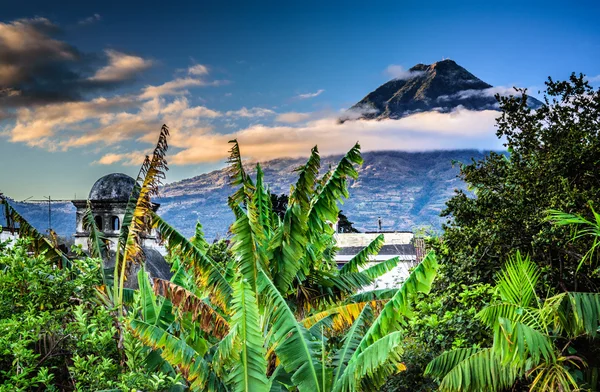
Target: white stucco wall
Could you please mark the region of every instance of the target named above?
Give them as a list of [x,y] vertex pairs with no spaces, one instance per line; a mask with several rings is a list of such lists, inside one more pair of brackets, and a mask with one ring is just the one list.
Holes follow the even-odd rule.
[[[382,276],[375,281],[372,285],[364,287],[362,292],[379,289],[383,289],[398,288],[406,279],[410,273],[410,269],[414,267],[415,263],[414,259],[410,261],[403,261],[399,262],[397,266],[392,270]],[[378,263],[369,263],[363,268],[368,268]]]
[[3,242],[9,240],[7,239],[12,239],[11,245],[8,246],[12,246],[16,240],[17,237],[14,235],[6,231],[4,231],[0,233],[0,242]]
[[[409,275],[410,269],[414,267],[416,262],[416,255],[391,255],[378,255],[369,257],[371,261],[363,268],[368,268],[380,262],[388,260],[394,257],[398,257],[400,261],[394,269],[377,279],[372,285],[365,287],[362,291],[367,291],[377,289],[395,288],[400,286]],[[365,247],[371,243],[380,234],[384,234],[384,245],[405,245],[410,244],[413,240],[414,234],[410,232],[397,232],[395,233],[340,233],[335,235],[337,242],[337,246],[341,248],[350,247]],[[336,262],[348,262],[355,255],[342,255],[338,254],[336,257]]]

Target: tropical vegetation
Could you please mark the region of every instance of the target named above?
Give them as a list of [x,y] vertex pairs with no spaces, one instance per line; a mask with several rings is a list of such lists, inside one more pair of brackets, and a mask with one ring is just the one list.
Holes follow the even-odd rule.
[[[237,140],[231,141],[229,168],[233,192],[227,201],[235,216],[230,238],[209,242],[199,222],[192,238],[187,238],[154,212],[152,201],[166,175],[169,128],[163,125],[154,152],[144,160],[131,193],[117,243],[111,245],[96,225],[90,204],[84,214],[84,227],[89,233],[88,249],[75,248],[68,254],[54,235],[41,235],[0,196],[0,204],[8,220],[6,229],[19,234],[20,240],[0,244],[0,390],[341,391],[521,391],[598,390],[600,302],[597,256],[600,243],[600,217],[593,205],[600,197],[600,176],[596,173],[600,157],[600,91],[594,91],[580,74],[566,82],[548,81],[544,105],[532,110],[523,91],[513,97],[499,97],[498,136],[505,139],[508,154],[491,153],[482,161],[460,165],[460,174],[473,192],[457,192],[443,213],[451,218],[441,234],[427,240],[430,251],[398,288],[366,291],[373,282],[398,264],[397,257],[372,265],[367,262],[383,247],[384,237],[380,235],[341,268],[335,263],[337,222],[351,230],[352,225],[339,210],[362,161],[358,143],[332,168],[323,171],[318,149],[314,146],[306,163],[296,170],[297,178],[288,195],[272,195],[258,163],[255,177],[248,176]],[[156,229],[165,245],[173,276],[168,280],[150,277],[144,268],[143,235]],[[115,255],[114,268],[104,268],[110,253]]]

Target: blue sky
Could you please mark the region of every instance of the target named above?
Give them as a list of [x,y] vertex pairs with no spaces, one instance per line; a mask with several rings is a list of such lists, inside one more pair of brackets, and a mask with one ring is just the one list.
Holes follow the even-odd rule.
[[[238,137],[252,158],[299,155],[317,143],[325,154],[345,151],[359,138],[368,149],[395,148],[413,150],[436,148],[436,125],[454,148],[497,148],[491,116],[473,112],[456,119],[433,115],[398,124],[384,124],[382,129],[363,123],[325,135],[333,127],[331,118],[392,77],[386,70],[390,65],[409,66],[451,58],[492,86],[520,86],[541,89],[548,75],[561,80],[574,71],[594,77],[600,74],[600,28],[596,19],[600,12],[599,2],[398,2],[165,2],[156,5],[145,2],[19,2],[4,5],[0,21],[0,38],[25,60],[40,64],[3,81],[2,73],[16,72],[0,52],[0,93],[13,96],[0,100],[0,191],[18,199],[48,195],[58,198],[84,197],[96,177],[116,170],[135,175],[137,162],[149,148],[163,121],[173,128],[171,169],[168,182],[189,177],[221,166],[228,136]],[[50,85],[55,74],[64,96],[39,97],[36,92]],[[62,68],[37,59],[45,49],[69,66]],[[395,128],[422,136],[385,143]],[[44,83],[9,84],[15,80],[40,80]],[[163,86],[151,94],[148,86]]]

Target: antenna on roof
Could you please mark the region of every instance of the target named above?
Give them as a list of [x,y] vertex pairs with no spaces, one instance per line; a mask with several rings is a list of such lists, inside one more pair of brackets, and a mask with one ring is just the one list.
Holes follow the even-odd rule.
[[51,196],[42,196],[48,200],[48,233],[51,233],[52,227],[51,212],[52,214],[51,207],[51,203],[52,201]]

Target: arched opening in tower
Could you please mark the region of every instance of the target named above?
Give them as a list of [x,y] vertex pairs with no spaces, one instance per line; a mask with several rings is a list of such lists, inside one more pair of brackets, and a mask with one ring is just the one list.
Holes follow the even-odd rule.
[[96,225],[99,230],[103,230],[103,221],[101,216],[97,215],[94,219]]
[[111,219],[111,229],[114,231],[116,231],[120,229],[120,220],[118,216],[112,216]]

